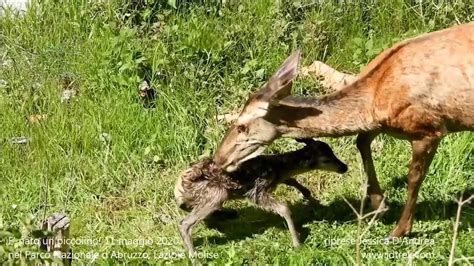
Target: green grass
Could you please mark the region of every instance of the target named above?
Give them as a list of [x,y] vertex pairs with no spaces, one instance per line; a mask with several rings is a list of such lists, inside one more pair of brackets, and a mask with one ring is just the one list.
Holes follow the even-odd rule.
[[[304,65],[320,59],[339,69],[355,73],[382,50],[399,40],[474,19],[474,5],[469,1],[436,4],[431,1],[380,1],[375,4],[371,1],[337,4],[315,1],[227,1],[225,5],[211,1],[178,1],[177,10],[161,2],[146,1],[136,6],[120,1],[43,1],[40,6],[33,5],[25,15],[17,17],[8,12],[0,20],[0,79],[7,81],[0,88],[0,241],[4,232],[16,232],[15,237],[27,237],[32,221],[36,222],[56,211],[66,211],[72,219],[73,250],[84,264],[93,261],[85,257],[88,251],[102,255],[93,262],[105,264],[113,262],[188,263],[186,259],[165,259],[158,257],[184,253],[176,225],[185,214],[176,207],[173,197],[173,186],[179,173],[203,154],[212,154],[228,126],[215,121],[215,116],[241,107],[250,93],[261,85],[294,49],[302,48]],[[294,251],[283,219],[259,210],[244,201],[231,202],[228,207],[239,209],[240,219],[230,221],[213,221],[195,228],[194,241],[198,251],[217,258],[200,259],[205,263],[306,265],[312,263],[351,264],[355,262],[355,246],[340,241],[356,239],[357,221],[343,198],[355,201],[361,198],[360,187],[364,179],[354,137],[327,139],[339,157],[349,164],[350,170],[345,176],[316,172],[299,178],[325,206],[317,208],[304,204],[296,192],[285,187],[277,189],[278,197],[291,202],[293,215],[305,237],[304,248]],[[387,256],[362,259],[363,264],[408,263],[400,254],[423,250],[415,262],[446,263],[449,255],[456,205],[453,199],[461,193],[472,194],[474,187],[474,136],[470,133],[458,133],[444,139],[420,191],[413,240],[426,240],[430,243],[368,244],[362,247],[363,256]],[[406,197],[406,174],[410,157],[408,143],[381,135],[373,144],[377,173],[390,203],[391,210],[370,229],[366,239],[376,241],[386,236],[395,225]],[[455,257],[474,257],[473,204],[463,209]],[[157,91],[156,109],[145,110],[137,99],[137,86],[144,77],[150,78]],[[72,72],[80,89],[78,95],[70,104],[60,103],[60,76]],[[326,92],[311,80],[298,80],[294,87],[297,94],[319,95]],[[134,240],[152,239],[153,245],[112,245],[110,238]],[[269,148],[272,153],[294,148],[294,141],[282,138]],[[8,253],[25,248],[4,242],[0,249],[0,261],[8,260]],[[48,119],[39,123],[29,123],[25,117],[33,114],[48,114]],[[26,135],[30,141],[28,145],[11,145],[10,138]],[[110,146],[99,139],[101,132],[111,135]],[[149,259],[132,258],[134,252],[148,254]],[[84,244],[93,239],[101,245]]]

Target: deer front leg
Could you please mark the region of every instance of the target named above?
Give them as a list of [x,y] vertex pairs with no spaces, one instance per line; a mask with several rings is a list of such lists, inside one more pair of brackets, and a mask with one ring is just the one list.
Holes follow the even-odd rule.
[[311,192],[311,191],[304,186],[295,179],[293,178],[287,178],[283,183],[289,186],[291,186],[295,188],[307,199],[312,199]]
[[384,196],[377,178],[372,156],[371,149],[371,144],[374,139],[379,133],[363,133],[359,134],[356,141],[358,150],[360,152],[364,167],[364,170],[367,176],[368,180],[367,194],[371,202],[371,205],[374,210],[382,209],[386,206],[382,206]]
[[407,199],[402,214],[396,227],[389,236],[390,238],[401,237],[410,234],[413,221],[413,215],[417,197],[420,187],[422,183],[436,152],[440,139],[438,138],[427,138],[429,137],[419,140],[415,140],[411,142],[412,148],[412,159],[409,170],[408,177],[408,186]]
[[292,238],[293,246],[296,247],[300,247],[301,243],[299,239],[299,234],[297,231],[293,221],[291,217],[291,212],[289,208],[286,204],[279,202],[273,198],[271,194],[265,193],[261,193],[257,198],[255,202],[258,206],[265,210],[273,212],[279,215],[285,219]]
[[185,247],[190,257],[193,257],[195,252],[194,247],[192,241],[192,235],[191,237],[193,227],[212,213],[220,208],[221,204],[217,202],[213,202],[202,206],[197,206],[192,210],[190,214],[181,221],[179,225],[179,231]]

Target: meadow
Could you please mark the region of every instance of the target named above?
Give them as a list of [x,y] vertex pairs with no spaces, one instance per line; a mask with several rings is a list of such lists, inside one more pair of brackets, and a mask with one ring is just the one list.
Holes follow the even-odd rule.
[[[79,263],[107,265],[116,262],[135,264],[188,264],[176,226],[185,214],[174,203],[173,188],[177,177],[192,162],[212,154],[230,125],[216,119],[218,115],[238,111],[251,93],[260,87],[291,52],[298,48],[302,50],[302,66],[320,60],[342,71],[356,73],[380,52],[398,41],[427,32],[474,20],[474,3],[468,0],[438,1],[364,1],[273,1],[269,0],[213,1],[118,1],[34,1],[23,15],[5,9],[0,24],[0,263],[27,262],[28,257],[12,258],[11,253],[34,251],[37,247],[20,240],[30,238],[37,222],[54,212],[66,212],[71,218],[72,249]],[[350,172],[340,175],[317,171],[298,177],[320,202],[321,206],[308,205],[294,189],[281,186],[276,192],[278,198],[287,200],[304,238],[304,247],[294,251],[284,219],[255,208],[246,201],[233,201],[225,207],[238,210],[240,217],[235,220],[210,220],[195,227],[194,240],[202,264],[248,265],[395,264],[447,264],[451,251],[457,207],[456,198],[472,196],[474,189],[474,134],[466,132],[450,135],[443,140],[420,191],[412,237],[388,245],[382,241],[396,224],[406,197],[406,175],[410,158],[409,143],[384,136],[377,137],[372,147],[378,175],[390,209],[385,215],[369,224],[369,219],[359,222],[346,201],[359,208],[365,178],[354,137],[326,138],[338,157],[348,164]],[[474,202],[462,208],[454,255],[460,265],[474,264]],[[312,78],[298,78],[294,85],[294,94],[318,96],[331,92]],[[138,85],[147,79],[156,92],[153,108],[145,108],[138,96]],[[271,153],[293,150],[298,144],[290,139],[279,139],[266,150]],[[355,242],[359,229],[369,227],[357,253]],[[78,93],[68,101],[60,101],[64,89],[73,89]]]

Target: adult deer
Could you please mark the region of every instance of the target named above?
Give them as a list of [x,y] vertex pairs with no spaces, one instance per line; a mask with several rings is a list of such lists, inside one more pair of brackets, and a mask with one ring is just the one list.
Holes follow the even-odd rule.
[[318,98],[300,98],[290,96],[293,79],[297,76],[297,69],[301,54],[297,52],[290,56],[262,88],[250,97],[239,116],[227,133],[217,150],[214,157],[215,162],[227,171],[234,171],[243,162],[260,154],[268,144],[280,137],[302,138],[327,136],[334,137],[358,134],[357,143],[368,179],[368,194],[373,208],[378,208],[383,201],[383,194],[377,179],[370,150],[371,143],[378,134],[384,133],[410,141],[412,149],[412,159],[408,174],[408,193],[405,205],[397,225],[389,236],[399,237],[409,234],[412,226],[414,209],[418,192],[441,139],[449,133],[474,130],[474,22],[434,32],[401,42],[386,50],[369,63],[353,82],[334,93]]

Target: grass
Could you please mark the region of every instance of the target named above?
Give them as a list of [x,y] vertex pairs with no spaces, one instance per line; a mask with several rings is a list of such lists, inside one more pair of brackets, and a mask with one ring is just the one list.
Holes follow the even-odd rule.
[[[358,1],[342,4],[313,1],[201,1],[178,1],[176,9],[161,1],[55,1],[43,0],[40,5],[32,5],[24,15],[18,17],[8,10],[0,20],[0,96],[0,241],[0,261],[7,261],[10,253],[32,248],[26,245],[14,245],[6,240],[11,233],[18,239],[27,237],[34,223],[55,211],[66,211],[72,220],[73,251],[83,263],[187,263],[175,225],[185,215],[175,206],[172,189],[178,175],[191,162],[215,150],[228,126],[216,122],[216,115],[238,109],[250,94],[264,82],[291,51],[302,48],[304,66],[319,59],[339,69],[355,73],[382,50],[399,40],[474,19],[474,5],[468,1],[441,2],[421,1],[411,4],[407,1]],[[350,172],[342,176],[318,172],[299,177],[323,203],[323,207],[317,208],[304,204],[296,192],[283,186],[277,190],[278,197],[289,201],[297,224],[301,225],[305,240],[303,249],[293,250],[283,219],[256,209],[244,201],[231,202],[228,207],[239,209],[240,218],[232,221],[210,221],[195,228],[194,243],[203,256],[201,262],[213,264],[354,264],[357,220],[343,198],[356,203],[362,195],[360,188],[364,178],[354,137],[335,139],[327,139],[339,157],[349,164]],[[420,192],[413,237],[403,242],[389,245],[376,242],[386,236],[395,225],[406,197],[406,174],[410,157],[408,143],[384,136],[378,137],[373,145],[377,172],[389,201],[390,211],[373,224],[362,247],[362,264],[407,263],[405,255],[422,249],[416,263],[448,263],[456,204],[453,199],[461,193],[472,194],[474,187],[474,136],[470,133],[458,133],[444,139]],[[470,205],[463,208],[455,257],[474,257],[473,236],[474,208]],[[137,86],[146,77],[157,90],[156,109],[144,109],[137,97]],[[73,76],[79,94],[68,104],[60,102],[61,77],[66,74]],[[297,80],[295,94],[318,95],[327,93],[312,80]],[[294,148],[294,141],[282,138],[269,148],[269,152],[278,152]],[[47,114],[49,118],[38,123],[29,123],[26,117],[34,114]],[[10,145],[10,138],[24,136],[30,140],[27,145]],[[135,242],[151,238],[151,246]],[[110,142],[100,139],[103,132],[110,136]],[[86,256],[93,253],[101,255],[96,259]]]

